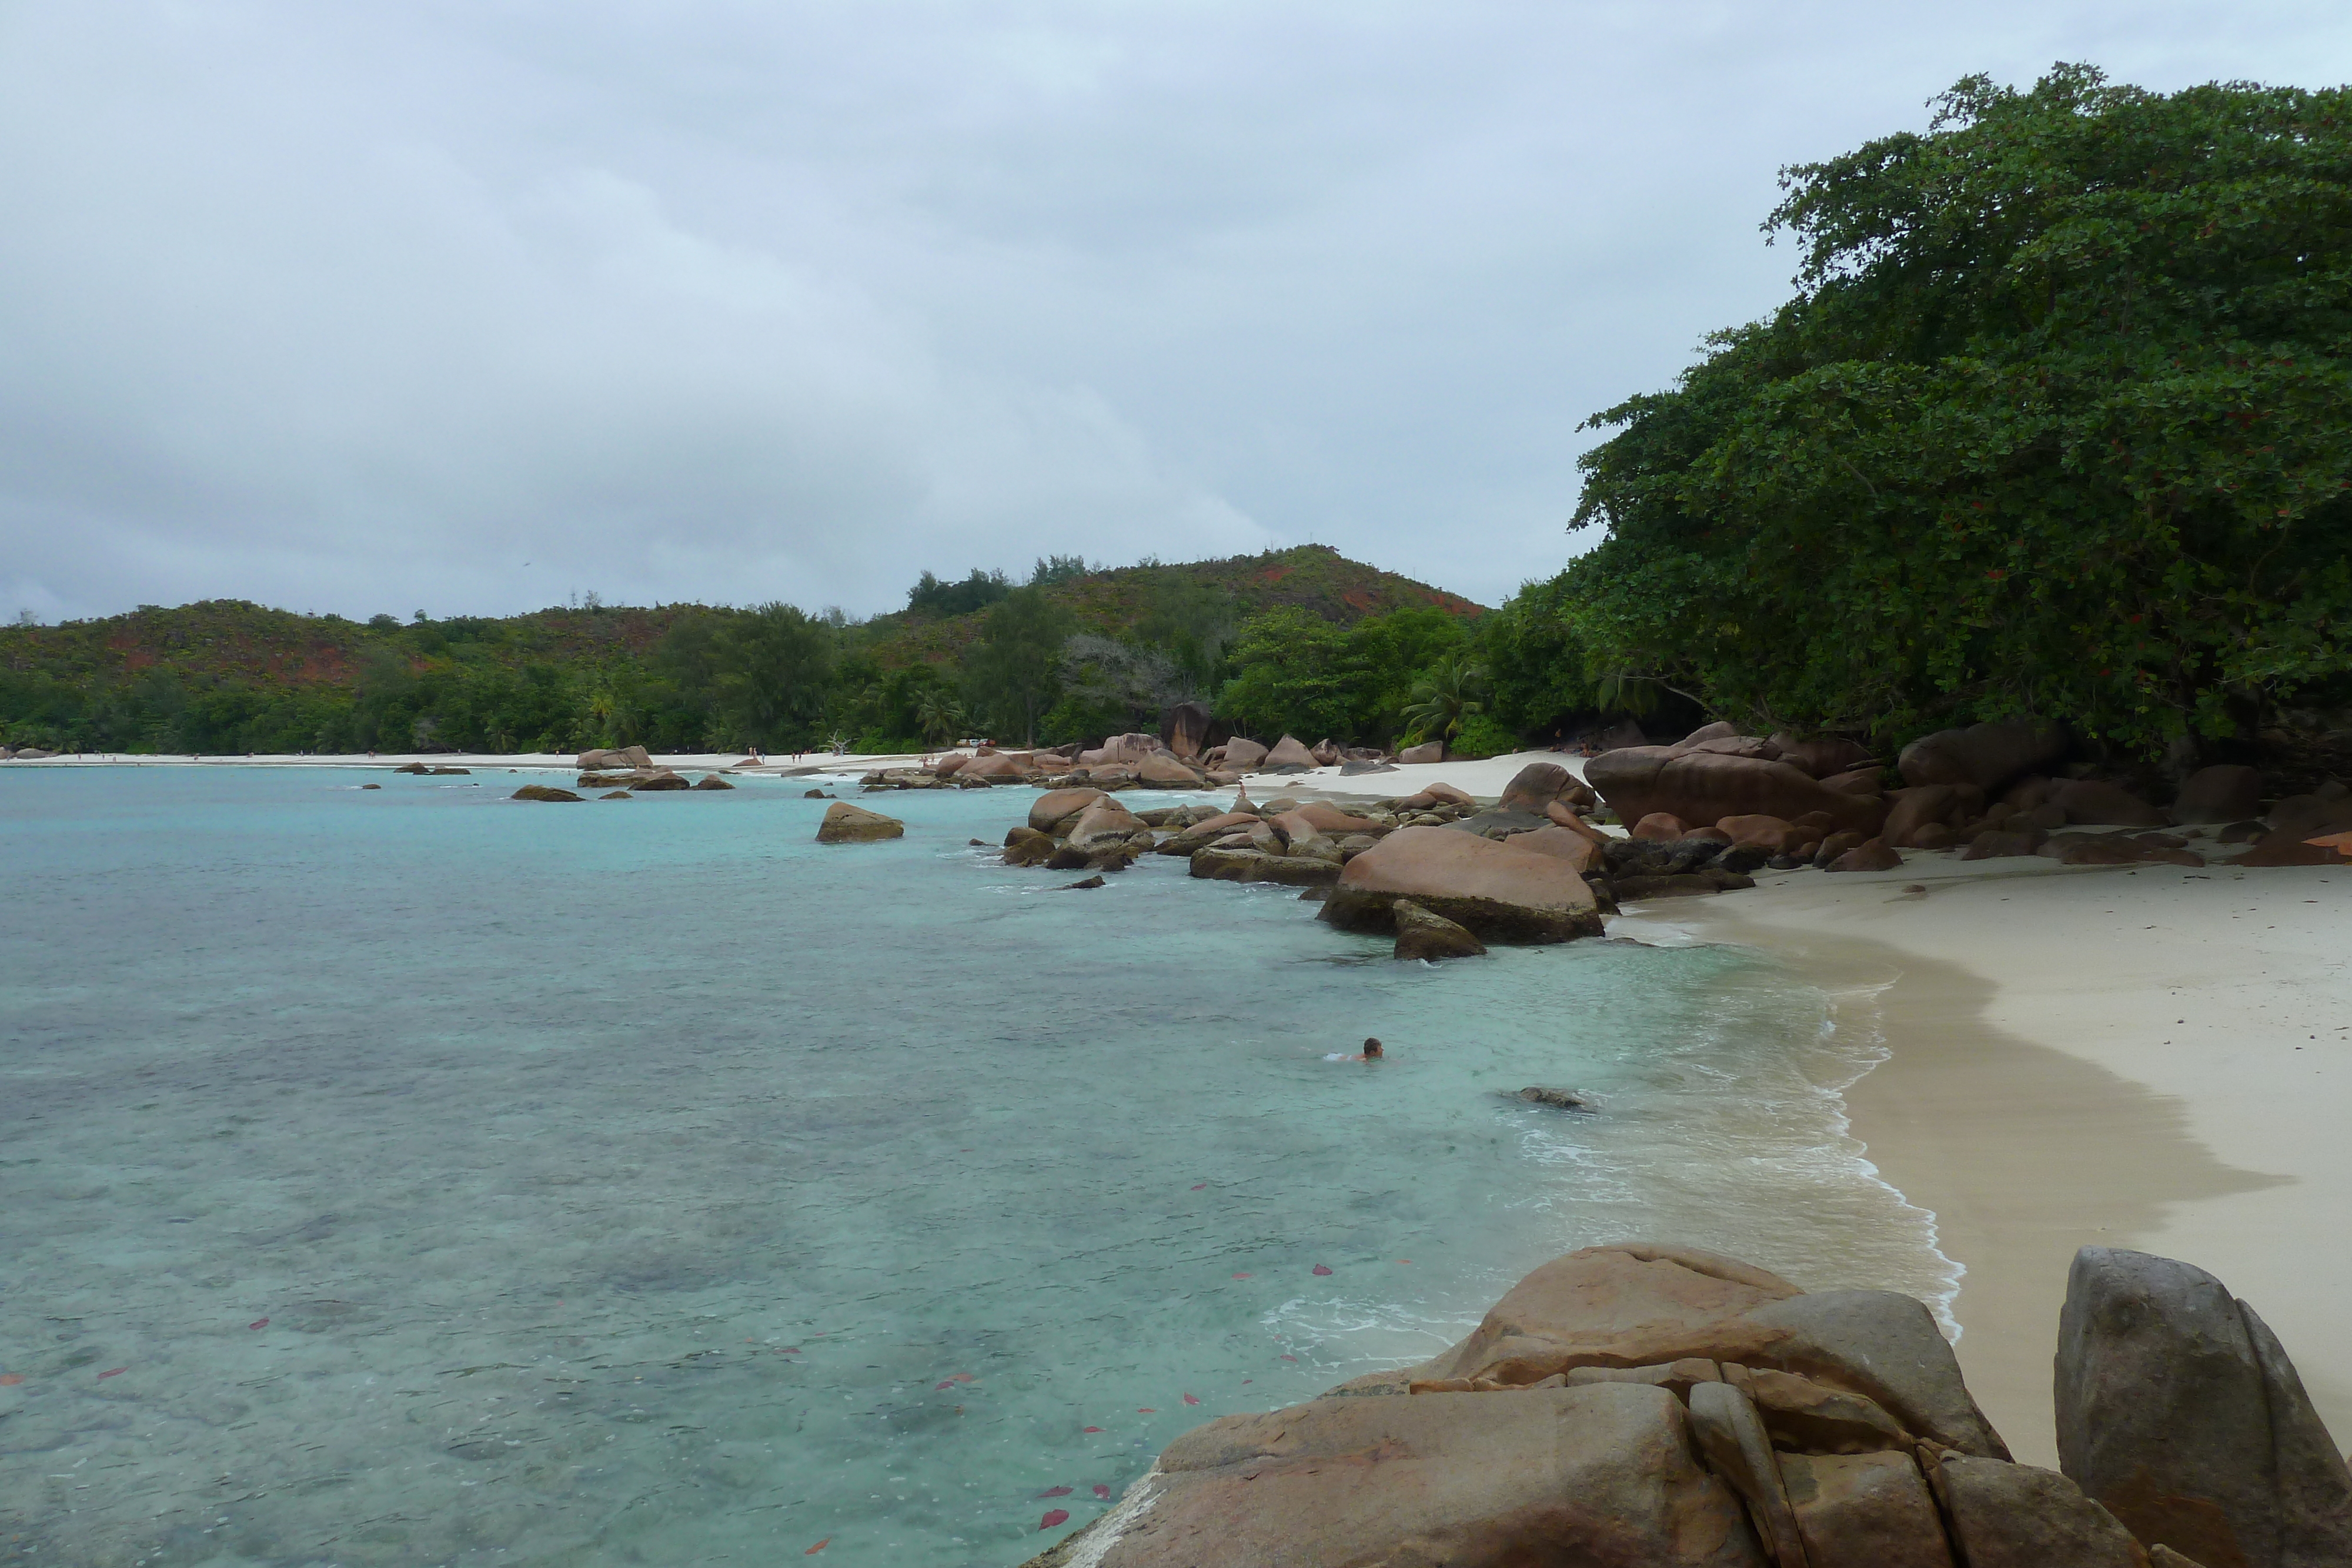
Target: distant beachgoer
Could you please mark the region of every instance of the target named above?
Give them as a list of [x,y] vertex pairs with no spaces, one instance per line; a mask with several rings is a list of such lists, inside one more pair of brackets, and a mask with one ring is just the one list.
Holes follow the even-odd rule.
[[1383,1056],[1383,1050],[1381,1042],[1378,1038],[1367,1038],[1364,1042],[1360,1059],[1367,1061],[1381,1060]]

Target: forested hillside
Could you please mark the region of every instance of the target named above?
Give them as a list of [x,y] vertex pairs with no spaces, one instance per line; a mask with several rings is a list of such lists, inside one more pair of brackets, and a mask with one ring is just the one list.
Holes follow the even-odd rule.
[[[1167,704],[1192,696],[1217,703],[1230,685],[1250,723],[1349,739],[1391,739],[1405,724],[1416,680],[1468,646],[1481,609],[1462,598],[1310,546],[1227,560],[1103,569],[1067,557],[1040,560],[1025,582],[977,571],[960,580],[922,574],[903,610],[859,622],[775,603],[747,609],[688,605],[552,609],[509,618],[310,617],[225,600],[60,625],[0,628],[0,739],[44,746],[169,752],[557,749],[640,742],[657,748],[815,748],[837,738],[860,750],[910,748],[981,731],[1059,741],[1154,724]],[[1440,724],[1477,717],[1456,704],[1441,704]],[[1272,661],[1299,678],[1269,681],[1259,668]]]

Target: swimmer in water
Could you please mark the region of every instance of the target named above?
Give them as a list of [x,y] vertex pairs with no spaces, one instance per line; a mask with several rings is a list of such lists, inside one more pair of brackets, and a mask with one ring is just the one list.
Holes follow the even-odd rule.
[[1365,1040],[1360,1054],[1350,1055],[1336,1052],[1327,1053],[1322,1060],[1330,1061],[1370,1061],[1382,1060],[1384,1054],[1381,1040],[1369,1036]]

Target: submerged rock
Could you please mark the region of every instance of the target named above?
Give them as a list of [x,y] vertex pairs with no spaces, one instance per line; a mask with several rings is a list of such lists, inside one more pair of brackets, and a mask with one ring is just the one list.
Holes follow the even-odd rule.
[[520,787],[510,798],[515,800],[545,802],[580,802],[583,798],[573,791],[557,787],[533,784]]
[[1530,1086],[1517,1092],[1515,1098],[1528,1103],[1561,1110],[1588,1111],[1591,1108],[1582,1097],[1570,1090]]
[[844,801],[837,800],[829,806],[817,830],[816,841],[823,843],[868,842],[902,837],[906,829],[901,821]]
[[1483,943],[1459,924],[1438,915],[1412,900],[1399,898],[1391,904],[1391,916],[1397,932],[1391,956],[1401,960],[1436,960],[1485,955],[1487,950]]

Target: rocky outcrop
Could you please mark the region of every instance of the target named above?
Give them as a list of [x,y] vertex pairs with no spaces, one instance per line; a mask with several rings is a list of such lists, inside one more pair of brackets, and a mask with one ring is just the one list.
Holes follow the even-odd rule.
[[1825,814],[1833,829],[1875,832],[1885,808],[1876,799],[1831,789],[1801,768],[1778,759],[1659,747],[1642,747],[1612,751],[1591,758],[1586,765],[1586,781],[1628,823],[1653,814],[1666,814],[1690,824],[1711,824],[1727,817],[1764,814],[1792,821],[1816,812]]
[[2059,784],[2052,791],[2048,799],[2064,811],[2068,823],[2158,827],[2168,824],[2168,814],[2116,785],[2094,779],[2076,779]]
[[691,787],[695,789],[704,791],[730,790],[736,787],[719,774],[707,774]]
[[608,769],[650,769],[653,766],[649,754],[644,747],[633,745],[623,748],[592,749],[578,754],[576,766],[581,771],[594,771]]
[[[1180,1437],[1108,1513],[1030,1563],[1029,1568],[1667,1568],[1691,1563],[1773,1568],[2183,1568],[2187,1550],[2133,1532],[2069,1475],[2012,1463],[1969,1396],[1933,1318],[1920,1302],[1882,1291],[1808,1291],[1766,1270],[1696,1249],[1625,1242],[1581,1250],[1538,1268],[1500,1300],[1466,1340],[1424,1364],[1360,1377],[1297,1406],[1215,1420]],[[2223,1541],[2198,1563],[2306,1568],[2348,1561],[2340,1544],[2322,1540],[2310,1556],[2252,1555]],[[2241,1464],[2259,1433],[2235,1433],[2241,1453],[2189,1429],[2187,1448]],[[2174,1410],[2193,1429],[2202,1411]]]
[[1206,786],[1205,777],[1173,756],[1166,753],[1155,753],[1142,758],[1135,767],[1136,782],[1149,788],[1202,788]]
[[1871,766],[1874,760],[1868,748],[1857,741],[1839,737],[1822,737],[1801,739],[1787,732],[1776,732],[1769,739],[1778,749],[1780,759],[1804,769],[1817,779],[1826,779]]
[[1397,755],[1397,761],[1402,764],[1417,765],[1440,763],[1444,760],[1444,748],[1442,741],[1430,741],[1402,748]]
[[1540,814],[1555,803],[1567,810],[1585,810],[1598,804],[1598,796],[1569,769],[1559,764],[1538,762],[1527,765],[1508,782],[1497,802],[1498,809],[1524,810]]
[[1045,791],[1032,802],[1027,818],[1028,828],[1042,832],[1054,832],[1072,821],[1089,806],[1107,798],[1103,790],[1089,786]]
[[1969,784],[1991,796],[2027,773],[2047,771],[2065,756],[2069,740],[2063,727],[2023,721],[1980,724],[1932,733],[1906,747],[1897,758],[1897,771],[1907,785]]
[[2184,780],[2168,814],[2175,825],[2221,824],[2246,820],[2260,816],[2263,792],[2263,776],[2255,768],[2241,765],[2215,765],[2200,769]]
[[550,786],[533,784],[523,786],[515,791],[511,799],[521,800],[557,803],[581,801],[583,798],[572,790]]
[[817,830],[816,841],[823,843],[868,842],[902,837],[905,830],[901,821],[844,801],[837,800],[830,804]]
[[2061,1320],[2056,1371],[2057,1438],[2062,1469],[2147,1544],[2161,1543],[2201,1564],[2250,1568],[2312,1568],[2352,1563],[2352,1479],[2314,1409],[2291,1363],[2261,1317],[2210,1274],[2184,1263],[2120,1249],[2084,1248],[2074,1258]]
[[1899,869],[1904,862],[1901,856],[1882,838],[1872,838],[1837,855],[1823,868],[1830,872],[1872,872]]
[[1436,915],[1412,900],[1399,898],[1391,904],[1391,915],[1396,936],[1392,956],[1399,959],[1431,960],[1481,956],[1487,951],[1484,944],[1461,925]]
[[1188,700],[1171,706],[1162,716],[1160,735],[1161,740],[1175,757],[1189,760],[1201,758],[1204,753],[1213,720],[1212,709],[1200,702]]
[[1582,876],[1560,859],[1440,827],[1402,828],[1348,862],[1319,917],[1343,929],[1393,931],[1393,902],[1410,900],[1490,941],[1549,943],[1601,934],[1601,924],[1593,893]]
[[1268,752],[1258,765],[1258,771],[1276,772],[1300,772],[1312,770],[1319,765],[1308,748],[1293,736],[1285,734]]
[[960,769],[956,776],[959,780],[984,780],[992,782],[1017,783],[1023,780],[1026,770],[1020,761],[1009,755],[991,752],[983,752],[975,756]]
[[1103,796],[1090,803],[1068,822],[1064,834],[1071,847],[1084,851],[1106,840],[1124,841],[1140,832],[1149,832],[1145,823],[1114,800]]
[[1227,741],[1223,750],[1222,764],[1227,770],[1244,773],[1255,770],[1267,757],[1267,748],[1260,743],[1236,735]]
[[1560,859],[1580,874],[1594,870],[1602,863],[1603,841],[1598,836],[1577,832],[1563,827],[1553,825],[1510,836],[1508,847],[1527,852],[1539,853]]

